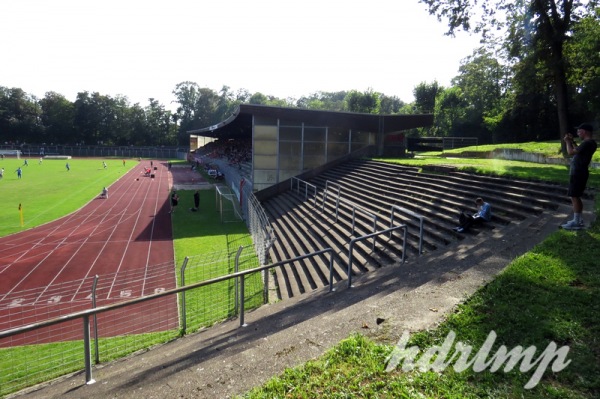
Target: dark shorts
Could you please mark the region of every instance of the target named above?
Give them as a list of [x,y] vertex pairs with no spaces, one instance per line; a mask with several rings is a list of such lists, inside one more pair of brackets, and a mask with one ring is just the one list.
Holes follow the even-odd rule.
[[570,176],[568,191],[567,195],[570,197],[582,197],[586,187],[587,181],[589,176],[589,172],[587,171],[577,173]]

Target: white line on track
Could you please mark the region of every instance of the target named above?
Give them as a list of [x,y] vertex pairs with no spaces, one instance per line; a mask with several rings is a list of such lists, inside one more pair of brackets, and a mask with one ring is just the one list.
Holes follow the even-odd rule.
[[[114,208],[124,209],[124,205],[121,201],[124,197],[128,197],[130,203],[134,200],[129,190],[115,190],[114,186],[121,187],[125,185],[130,186],[129,181],[124,181],[129,179],[122,179],[129,174],[126,174],[111,186],[113,192],[122,191],[121,197],[117,199],[112,207],[103,214],[99,213],[100,206],[96,208],[81,221],[78,224],[79,226],[84,225],[90,219],[100,216],[102,220],[114,217]],[[36,272],[38,267],[57,249],[65,245],[65,242],[78,230],[75,228],[65,237],[56,244],[55,249],[51,251],[35,266],[16,284],[4,295],[3,299],[10,294],[33,273]],[[72,214],[68,216],[58,225],[50,229],[46,234],[45,238],[52,237],[52,233],[71,228],[70,223],[79,218],[78,210]],[[44,239],[42,239],[33,247],[21,254],[12,264],[15,264],[34,249],[38,247]],[[83,243],[80,242],[79,249],[77,249],[73,256],[80,250]],[[52,281],[53,283],[61,272],[59,272]],[[126,212],[120,211],[122,217]],[[97,223],[95,229],[102,224]],[[143,185],[137,185],[138,189]],[[0,273],[8,269],[4,268]],[[114,224],[115,228],[119,224]]]

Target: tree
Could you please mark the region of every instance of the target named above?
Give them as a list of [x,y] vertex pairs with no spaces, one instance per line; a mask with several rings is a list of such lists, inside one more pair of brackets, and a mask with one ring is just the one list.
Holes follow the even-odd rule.
[[415,98],[415,104],[414,102],[415,111],[422,113],[430,113],[434,111],[435,105],[435,100],[438,93],[442,89],[439,85],[437,81],[432,82],[434,83],[429,84],[425,82],[419,83],[413,90],[413,94]]
[[383,94],[380,94],[380,114],[395,114],[399,113],[402,108],[406,104],[401,99],[396,96],[387,96]]
[[131,142],[130,144],[138,146],[143,145],[148,145],[148,125],[146,115],[146,111],[141,107],[139,103],[135,103],[130,109],[128,114],[131,131],[131,135],[130,138]]
[[178,141],[187,140],[187,130],[191,130],[193,127],[195,116],[195,109],[199,94],[199,87],[197,83],[186,81],[177,84],[173,92],[177,100],[176,101],[179,105],[177,109],[177,113],[180,121],[178,137]]
[[380,114],[380,108],[381,104],[380,102],[379,93],[374,93],[372,89],[370,89],[362,93],[355,90],[350,91],[347,95],[345,99],[346,106],[346,110],[350,112],[356,112],[372,114]]
[[35,97],[29,95],[20,88],[10,88],[0,87],[0,130],[2,133],[1,141],[12,141],[21,143],[35,141],[37,136],[41,134],[42,130],[41,115],[41,110]]
[[255,92],[257,93],[252,94],[248,101],[249,104],[258,105],[267,105],[268,101],[268,97],[260,92]]
[[144,141],[149,145],[153,145],[157,146],[162,145],[167,145],[173,142],[170,134],[171,118],[171,113],[166,110],[164,106],[154,99],[150,97],[149,104],[145,109],[146,135],[148,139]]
[[[459,73],[452,81],[453,86],[461,89],[460,95],[461,99],[460,105],[464,107],[463,118],[460,122],[462,126],[460,134],[478,137],[486,142],[491,142],[491,134],[497,126],[496,120],[499,114],[503,113],[504,98],[508,90],[508,70],[493,55],[490,51],[482,47],[474,50],[473,54],[462,61],[459,69]],[[456,129],[452,126],[448,132],[441,133],[455,135],[449,132]]]
[[209,126],[217,123],[221,121],[220,116],[216,113],[220,102],[220,97],[214,90],[207,88],[199,88],[198,95],[195,107],[195,112],[194,125],[200,128]]
[[345,100],[348,92],[344,91],[334,92],[325,92],[319,91],[306,96],[302,96],[296,102],[295,107],[317,110],[342,111],[345,109]]
[[[559,125],[559,138],[570,129],[566,72],[567,68],[564,61],[564,47],[575,23],[589,8],[597,6],[597,0],[582,1],[572,0],[519,0],[515,1],[505,0],[448,0],[443,2],[436,0],[419,0],[428,6],[430,14],[436,15],[439,20],[447,19],[449,29],[448,34],[453,35],[456,30],[472,31],[482,33],[484,39],[489,38],[493,28],[507,33],[507,46],[513,49],[518,48],[524,45],[537,55],[551,74]],[[472,29],[471,23],[476,17],[477,21]]]
[[460,87],[455,86],[447,89],[443,89],[438,92],[437,98],[435,104],[435,108],[434,130],[436,136],[458,136],[463,135],[461,131],[461,126],[465,124],[467,107],[463,92]]
[[74,104],[62,95],[55,92],[47,92],[44,98],[39,101],[42,112],[41,117],[45,129],[43,136],[38,139],[37,142],[58,143],[66,143],[75,135],[73,123],[74,115]]
[[565,55],[570,65],[568,77],[568,84],[572,89],[574,106],[573,113],[578,121],[592,121],[594,117],[600,115],[600,8],[595,10],[593,14],[581,19],[574,27],[572,36],[565,48]]

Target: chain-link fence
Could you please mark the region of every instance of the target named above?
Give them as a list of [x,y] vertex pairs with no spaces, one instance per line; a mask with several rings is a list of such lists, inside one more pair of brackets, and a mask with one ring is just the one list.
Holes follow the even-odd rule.
[[0,146],[0,150],[21,150],[21,157],[31,157],[60,155],[78,157],[106,157],[129,158],[179,159],[185,159],[190,149],[182,147],[150,146],[146,147],[126,146],[104,146],[98,145],[94,146],[82,145],[71,146],[65,145],[28,145],[15,148],[12,146]]
[[[256,268],[259,262],[254,249],[250,246],[230,250],[188,257],[180,267],[176,268],[174,262],[151,266],[143,270],[131,271],[101,276],[90,276],[80,280],[20,292],[0,293],[0,397],[71,372],[82,370],[85,366],[82,348],[86,339],[80,319],[67,320],[74,314],[98,310],[89,320],[89,344],[92,362],[103,363],[170,340],[240,314],[240,302],[246,311],[263,305],[264,293],[261,275],[267,271],[259,271],[245,276],[243,290],[240,279],[226,277],[230,274]],[[223,277],[223,281],[184,291],[178,295],[168,295],[150,300],[143,300],[177,288],[176,280],[180,279],[179,285],[189,285],[214,279]],[[66,321],[15,334],[4,336],[8,332],[38,323],[62,319]],[[124,308],[117,305],[132,300],[141,300]]]
[[[182,331],[186,333],[238,315],[240,311],[238,307],[240,291],[239,280],[235,279],[230,279],[205,287],[201,290],[193,290],[182,293],[182,311],[185,315],[182,319]],[[258,267],[260,263],[252,246],[247,247],[239,247],[236,252],[228,251],[221,251],[186,258],[180,270],[180,280],[184,286]],[[261,274],[257,272],[246,277],[245,288],[245,309],[257,308],[263,304],[264,287],[262,283]]]
[[265,265],[268,261],[268,252],[276,237],[273,229],[263,207],[254,195],[252,182],[248,176],[242,176],[240,169],[238,167],[229,165],[227,161],[223,159],[218,158],[214,159],[210,159],[211,164],[218,166],[220,172],[223,173],[225,180],[231,189],[239,198],[241,209],[249,231],[253,239],[256,252],[259,258],[260,264]]

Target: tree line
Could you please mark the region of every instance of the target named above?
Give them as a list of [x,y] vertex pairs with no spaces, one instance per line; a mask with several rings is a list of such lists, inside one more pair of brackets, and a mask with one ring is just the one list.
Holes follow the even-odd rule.
[[173,92],[177,109],[173,112],[152,97],[144,108],[138,102],[132,105],[125,96],[112,97],[95,92],[79,92],[73,103],[57,92],[48,92],[41,100],[19,88],[0,87],[0,144],[34,144],[148,146],[186,146],[190,143],[187,131],[217,124],[230,116],[238,105],[242,103],[288,107],[299,107],[324,110],[376,113],[399,113],[405,105],[399,98],[373,92],[344,91],[329,93],[321,92],[297,99],[281,99],[259,93],[251,93],[244,89],[234,92],[226,85],[219,92],[200,86],[194,82],[185,81],[177,84]]
[[187,146],[189,140],[187,131],[213,125],[229,117],[237,106],[242,103],[322,110],[388,114],[434,113],[434,126],[408,132],[412,135],[477,137],[481,143],[519,142],[558,139],[574,125],[582,122],[597,123],[600,119],[600,9],[596,0],[528,1],[484,0],[480,1],[450,0],[444,2],[421,0],[441,20],[447,19],[450,35],[460,29],[481,33],[482,45],[461,62],[458,73],[447,88],[435,82],[419,82],[413,89],[414,100],[408,104],[395,96],[389,96],[369,89],[365,91],[316,92],[299,98],[280,98],[242,89],[235,91],[224,85],[218,92],[189,81],[179,83],[173,89],[177,111],[172,111],[151,97],[148,105],[130,104],[125,96],[112,97],[98,93],[80,92],[73,103],[59,93],[49,92],[40,100],[18,88],[0,87],[0,142],[106,145]]

